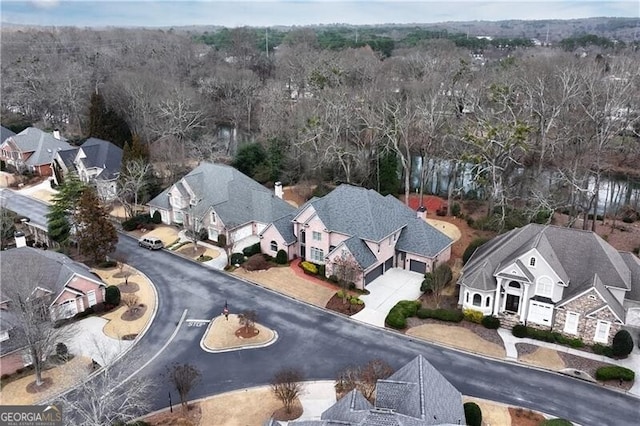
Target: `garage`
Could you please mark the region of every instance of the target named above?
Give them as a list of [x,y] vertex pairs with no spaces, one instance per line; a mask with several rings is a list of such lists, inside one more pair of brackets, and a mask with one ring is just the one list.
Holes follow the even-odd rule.
[[383,274],[383,270],[384,264],[381,264],[365,275],[365,286],[369,284],[374,280],[379,277]]
[[627,313],[626,320],[627,325],[629,326],[636,327],[640,328],[640,308],[630,308]]
[[531,300],[530,305],[528,316],[528,322],[532,322],[537,324],[546,325],[551,325],[553,310],[553,305],[538,302]]
[[252,235],[252,225],[250,224],[242,227],[238,228],[234,231],[233,231],[231,235],[234,242],[237,242]]
[[385,272],[392,268],[393,268],[393,256],[392,256],[384,262],[384,270]]
[[411,261],[410,259],[410,271],[417,272],[423,274],[427,273],[426,272],[426,268],[427,264],[424,262],[417,261],[412,259]]

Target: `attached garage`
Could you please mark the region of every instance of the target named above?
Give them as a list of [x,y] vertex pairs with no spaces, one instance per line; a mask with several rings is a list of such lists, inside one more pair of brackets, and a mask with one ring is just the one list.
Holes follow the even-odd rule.
[[374,280],[379,277],[383,274],[383,270],[384,264],[381,264],[365,275],[365,286],[369,284]]
[[527,318],[528,322],[532,322],[538,324],[551,326],[552,322],[553,310],[553,305],[548,304],[535,301],[532,300],[530,303],[529,312]]
[[640,308],[630,308],[627,313],[626,318],[626,324],[629,326],[636,327],[640,328]]
[[234,242],[237,242],[252,235],[252,226],[253,225],[249,224],[234,230],[231,235]]
[[384,270],[385,272],[392,268],[393,268],[393,256],[392,256],[384,262]]
[[416,260],[411,259],[413,260],[410,260],[410,271],[419,273],[424,274],[426,273],[426,269],[427,265],[425,262],[421,262]]

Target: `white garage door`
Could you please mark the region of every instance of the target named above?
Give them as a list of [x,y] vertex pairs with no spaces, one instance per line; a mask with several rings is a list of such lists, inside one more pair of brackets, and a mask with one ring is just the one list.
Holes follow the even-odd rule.
[[531,300],[528,317],[528,321],[531,322],[543,325],[551,325],[552,316],[553,310],[552,305],[545,304],[532,301]]
[[252,235],[252,225],[246,225],[246,226],[239,228],[232,233],[232,238],[234,242],[237,242]]
[[630,308],[627,313],[626,319],[627,325],[635,327],[640,327],[640,308]]
[[265,224],[260,223],[256,223],[256,235],[258,235],[265,229],[267,225]]

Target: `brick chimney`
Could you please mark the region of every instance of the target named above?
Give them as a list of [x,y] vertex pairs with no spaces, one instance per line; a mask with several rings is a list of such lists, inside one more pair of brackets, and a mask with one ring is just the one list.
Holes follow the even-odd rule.
[[425,219],[427,214],[427,210],[424,206],[420,206],[417,210],[417,217],[424,220]]
[[275,182],[275,189],[274,187],[275,194],[278,198],[283,199],[283,190],[282,183],[278,181],[279,182]]

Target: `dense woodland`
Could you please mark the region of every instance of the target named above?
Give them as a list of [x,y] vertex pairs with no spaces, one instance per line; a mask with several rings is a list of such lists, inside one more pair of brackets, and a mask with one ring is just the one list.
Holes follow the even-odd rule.
[[[596,205],[637,203],[640,156],[640,54],[636,44],[580,34],[550,46],[534,46],[529,38],[480,39],[452,32],[418,29],[401,32],[367,27],[353,33],[353,28],[225,29],[212,33],[135,29],[92,30],[69,28],[2,31],[2,124],[15,130],[33,123],[44,129],[60,128],[64,135],[77,142],[94,135],[122,145],[135,136],[148,146],[155,171],[170,181],[200,160],[229,162],[261,182],[347,182],[372,188],[384,193],[422,191],[436,168],[446,172],[450,183],[442,195],[453,197],[482,197],[503,222],[511,207],[518,206],[530,217],[562,208],[573,215],[596,213]],[[613,176],[627,181],[625,193],[601,195],[602,180]],[[475,182],[472,191],[460,184],[463,175]]]

